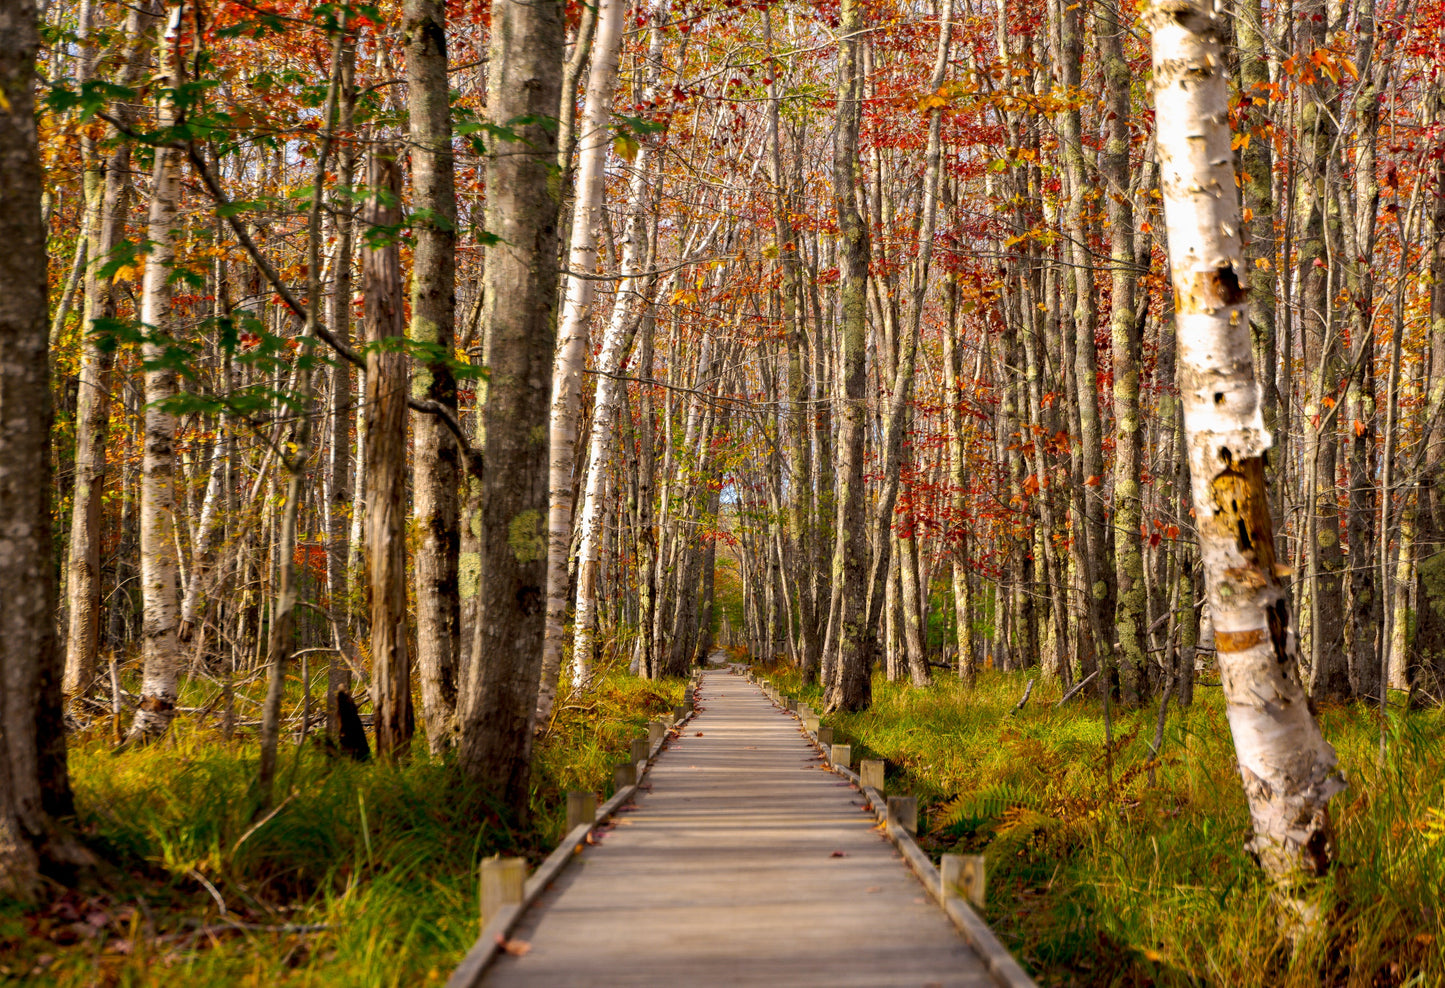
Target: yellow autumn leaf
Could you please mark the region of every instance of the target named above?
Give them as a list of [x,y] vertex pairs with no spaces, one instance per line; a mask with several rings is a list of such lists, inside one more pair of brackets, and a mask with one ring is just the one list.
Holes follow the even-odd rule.
[[618,134],[614,140],[614,149],[620,158],[629,163],[635,162],[639,147],[638,143],[630,136],[625,134]]

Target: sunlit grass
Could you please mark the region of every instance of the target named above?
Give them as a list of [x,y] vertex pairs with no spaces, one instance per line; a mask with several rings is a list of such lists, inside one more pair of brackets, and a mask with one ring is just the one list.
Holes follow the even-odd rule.
[[[1340,857],[1333,885],[1322,891],[1331,920],[1321,936],[1290,951],[1276,926],[1266,888],[1245,849],[1248,819],[1219,688],[1202,684],[1192,709],[1171,712],[1153,786],[1147,770],[1157,708],[1114,712],[1114,750],[1106,760],[1102,711],[1096,700],[1079,697],[1057,710],[1058,685],[1038,683],[1026,708],[1012,716],[1030,674],[987,671],[972,692],[947,674],[921,690],[875,678],[872,709],[825,719],[858,756],[888,759],[888,788],[920,797],[924,846],[935,854],[951,849],[986,854],[989,870],[987,919],[1005,943],[1045,985],[1436,985],[1445,983],[1445,930],[1440,903],[1445,890],[1445,713],[1435,709],[1392,714],[1388,763],[1378,764],[1378,719],[1365,707],[1331,708],[1322,714],[1323,731],[1336,748],[1351,787],[1332,802]],[[821,693],[784,668],[769,671],[781,688],[821,707]]]
[[[518,826],[482,791],[464,780],[451,762],[431,759],[420,736],[406,765],[360,764],[327,755],[319,745],[284,746],[277,780],[282,809],[258,827],[254,783],[258,747],[249,731],[227,744],[209,716],[202,722],[180,719],[167,742],[113,757],[103,730],[72,745],[70,758],[81,827],[106,865],[100,883],[39,915],[0,911],[0,981],[65,986],[114,985],[407,985],[442,982],[477,936],[477,868],[482,857],[501,852],[540,860],[562,835],[567,790],[593,790],[609,795],[612,770],[648,721],[682,700],[682,681],[648,682],[613,670],[582,698],[565,700],[535,754],[530,819]],[[72,913],[93,915],[105,928],[88,936],[74,935]],[[285,709],[292,710],[300,694],[294,683]]]

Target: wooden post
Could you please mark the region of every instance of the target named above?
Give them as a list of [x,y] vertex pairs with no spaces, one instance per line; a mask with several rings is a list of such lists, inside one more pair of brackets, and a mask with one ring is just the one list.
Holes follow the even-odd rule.
[[851,766],[851,745],[847,744],[835,744],[831,746],[831,765],[847,768]]
[[807,716],[804,720],[804,725],[807,730],[816,734],[820,726],[820,722],[818,716]]
[[833,743],[833,728],[829,726],[820,725],[816,732],[819,744],[825,747],[830,747]]
[[665,737],[667,729],[667,725],[660,721],[653,721],[648,724],[648,736],[649,750]]
[[966,899],[981,910],[985,903],[985,859],[983,855],[942,854],[940,861],[941,890],[943,898],[954,896]]
[[917,835],[917,801],[915,796],[893,796],[887,798],[887,819],[889,823],[897,825],[911,834]]
[[801,703],[797,707],[797,711],[800,718],[804,720],[812,716],[812,710],[809,704]]
[[637,738],[632,740],[631,745],[631,761],[635,763],[640,761],[644,762],[647,760],[649,751],[649,741],[645,738]]
[[614,770],[614,791],[619,791],[625,788],[636,784],[637,778],[635,765],[629,762],[617,766]]
[[859,765],[859,774],[862,787],[875,789],[881,794],[885,792],[885,761],[878,759],[861,759]]
[[482,860],[480,872],[480,901],[481,923],[484,928],[505,905],[521,903],[526,872],[526,859],[493,856]]
[[595,793],[587,792],[569,791],[567,795],[566,812],[566,829],[569,833],[578,826],[584,823],[590,824],[595,822],[597,802]]
[[683,705],[680,705],[673,707],[672,712],[674,723],[680,722],[688,714],[688,708]]

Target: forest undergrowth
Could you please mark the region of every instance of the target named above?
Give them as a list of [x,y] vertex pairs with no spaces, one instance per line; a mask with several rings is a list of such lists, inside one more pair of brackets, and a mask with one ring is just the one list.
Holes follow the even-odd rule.
[[[226,742],[215,719],[179,719],[164,743],[114,756],[107,728],[97,727],[71,740],[70,757],[80,828],[106,866],[87,890],[67,892],[36,912],[0,907],[0,984],[63,986],[215,985],[376,986],[441,984],[477,936],[479,861],[495,853],[523,855],[534,865],[562,838],[567,790],[610,792],[612,771],[649,720],[682,701],[683,681],[653,681],[599,669],[600,678],[583,699],[561,700],[534,759],[530,818],[520,828],[447,760],[432,759],[420,731],[406,764],[358,763],[326,753],[318,742],[285,747],[278,776],[278,812],[256,816],[256,745],[249,731]],[[206,707],[215,685],[187,686],[179,705]],[[291,682],[285,710],[298,709],[300,686]]]
[[[1441,709],[1391,711],[1386,762],[1379,764],[1379,716],[1362,704],[1321,709],[1321,729],[1337,751],[1350,788],[1333,802],[1339,856],[1322,934],[1290,951],[1274,920],[1263,876],[1245,851],[1249,821],[1219,687],[1201,681],[1192,708],[1170,711],[1160,756],[1150,756],[1158,707],[1113,711],[1113,743],[1106,753],[1102,704],[1079,696],[1057,709],[1058,683],[1037,682],[1025,708],[1013,714],[1031,673],[985,670],[972,691],[949,674],[920,689],[875,676],[873,706],[863,713],[825,717],[839,741],[852,742],[854,756],[887,759],[887,790],[919,797],[920,843],[935,859],[946,850],[987,856],[987,922],[1042,986],[1431,986],[1445,984],[1445,717]],[[802,685],[796,670],[782,665],[765,670],[783,691],[821,707],[821,689]]]

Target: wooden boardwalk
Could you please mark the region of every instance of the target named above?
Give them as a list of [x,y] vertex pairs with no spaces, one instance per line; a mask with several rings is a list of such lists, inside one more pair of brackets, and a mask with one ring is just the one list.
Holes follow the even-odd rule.
[[695,985],[926,985],[991,986],[997,984],[866,813],[863,796],[822,765],[793,718],[778,711],[756,686],[726,672],[706,672],[698,692],[698,714],[657,760],[633,809],[618,814],[615,826],[579,856],[521,920],[511,937],[531,945],[524,954],[499,956],[483,982],[492,986]]

